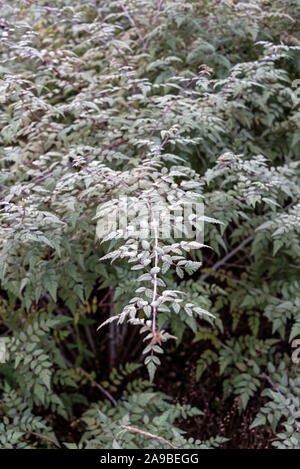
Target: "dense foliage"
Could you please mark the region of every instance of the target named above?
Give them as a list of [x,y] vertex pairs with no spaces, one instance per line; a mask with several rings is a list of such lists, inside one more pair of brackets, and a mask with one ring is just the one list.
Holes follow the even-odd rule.
[[[81,448],[207,448],[224,446],[231,434],[212,434],[204,441],[193,432],[193,420],[201,421],[204,406],[217,413],[218,402],[233,402],[242,417],[253,401],[261,404],[251,416],[249,432],[264,432],[265,447],[300,448],[300,379],[299,375],[300,299],[300,168],[299,161],[300,127],[299,91],[300,87],[300,0],[185,0],[80,0],[12,0],[0,2],[0,189],[0,276],[1,282],[0,339],[7,352],[0,366],[0,448],[76,447]],[[159,373],[180,349],[186,358],[191,350],[198,352],[191,369],[195,390],[211,375],[221,390],[218,400],[195,404],[161,392]],[[204,217],[191,220],[193,227],[205,222],[204,244],[184,237],[160,239],[152,208],[158,200],[170,209],[191,202],[204,203]],[[118,212],[120,197],[126,197],[132,209],[142,202],[149,208],[154,230],[153,239],[135,239],[128,226],[100,238],[106,216]]]

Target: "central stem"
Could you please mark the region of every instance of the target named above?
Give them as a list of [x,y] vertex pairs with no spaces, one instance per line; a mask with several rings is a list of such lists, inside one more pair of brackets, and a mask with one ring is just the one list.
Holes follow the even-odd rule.
[[[154,262],[155,272],[153,275],[153,292],[152,303],[153,303],[155,303],[157,295],[157,289],[158,285],[157,278],[157,274],[156,270],[158,266],[159,260],[158,249],[157,251],[158,245],[158,223],[154,216],[152,208],[150,203],[148,200],[147,204],[150,215],[153,230],[154,234],[154,252],[155,260]],[[156,322],[157,310],[157,306],[154,304],[153,307],[152,333],[153,337],[156,335]]]
[[[154,219],[154,241],[155,261],[155,268],[159,267],[158,266],[158,262],[159,258],[157,249],[158,245],[158,230]],[[153,305],[153,318],[152,331],[154,337],[156,333],[156,323],[157,307]],[[153,292],[153,300],[151,301],[155,302],[156,301],[157,293],[157,273],[154,273],[153,280],[154,285]]]

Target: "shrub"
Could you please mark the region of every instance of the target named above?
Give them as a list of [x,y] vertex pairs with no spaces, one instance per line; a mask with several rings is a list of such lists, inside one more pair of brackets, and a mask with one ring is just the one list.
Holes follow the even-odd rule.
[[[299,6],[297,1],[197,1],[73,1],[66,0],[14,1],[1,3],[0,123],[1,155],[0,165],[1,203],[0,273],[2,294],[1,326],[9,357],[0,367],[1,411],[3,416],[1,445],[21,448],[60,444],[49,421],[50,412],[71,422],[81,410],[86,428],[80,442],[64,443],[81,447],[165,447],[169,443],[182,447],[216,446],[225,442],[215,434],[208,444],[184,438],[174,422],[181,415],[200,415],[198,411],[169,403],[165,395],[144,385],[128,392],[125,402],[118,397],[119,382],[110,389],[99,383],[99,369],[92,369],[93,358],[99,359],[97,346],[107,336],[110,368],[115,370],[123,352],[137,341],[136,328],[143,335],[136,345],[146,342],[142,356],[151,382],[158,367],[164,367],[164,351],[183,343],[204,344],[195,366],[198,381],[218,363],[215,373],[224,390],[224,398],[237,398],[240,412],[262,392],[265,404],[252,426],[270,425],[278,448],[298,445],[297,365],[291,362],[290,344],[300,334],[299,281],[299,132]],[[160,240],[153,208],[158,201],[170,211],[189,203],[204,203],[206,214],[190,223],[195,228],[205,221],[205,244],[189,239],[187,234],[178,241],[171,236]],[[122,196],[132,209],[142,204],[150,213],[154,239],[136,239],[126,226],[101,236],[108,214],[118,213]],[[94,402],[86,398],[87,389],[97,387],[111,402]],[[104,439],[103,431],[113,418],[113,425]],[[155,399],[147,414],[143,411]],[[140,402],[137,413],[135,399]]]

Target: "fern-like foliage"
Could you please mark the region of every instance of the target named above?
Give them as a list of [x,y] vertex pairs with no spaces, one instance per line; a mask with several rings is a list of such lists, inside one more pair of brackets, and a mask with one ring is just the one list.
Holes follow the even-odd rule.
[[145,449],[170,449],[170,447],[182,449],[204,449],[217,447],[227,439],[217,437],[209,441],[203,442],[190,438],[186,439],[185,432],[179,429],[175,424],[176,419],[201,416],[201,411],[188,405],[171,404],[165,394],[153,391],[150,386],[136,382],[132,382],[136,391],[125,392],[121,402],[115,407],[109,402],[93,404],[90,409],[86,411],[82,419],[87,427],[78,446],[71,444],[67,444],[68,448],[106,449],[110,448],[119,449],[123,448],[134,449],[140,448]]
[[[73,418],[73,406],[80,402],[85,408],[83,420],[88,427],[78,447],[165,447],[164,440],[140,433],[157,435],[179,448],[209,447],[222,443],[189,441],[175,425],[177,416],[196,415],[198,411],[169,403],[165,395],[141,387],[145,377],[128,385],[127,400],[119,401],[118,391],[137,365],[124,365],[135,342],[135,359],[143,343],[142,360],[152,382],[158,366],[166,366],[162,355],[174,345],[196,346],[196,380],[204,379],[206,373],[215,373],[224,399],[235,398],[241,414],[268,382],[268,388],[261,397],[266,401],[258,422],[269,425],[275,433],[285,418],[285,429],[277,446],[295,447],[298,443],[297,385],[297,377],[290,375],[292,344],[300,335],[299,266],[300,171],[299,158],[300,131],[299,92],[300,61],[299,0],[205,0],[125,1],[57,0],[49,1],[5,0],[0,5],[0,222],[1,342],[6,346],[5,363],[0,363],[1,446],[23,448],[58,444],[54,429],[41,414],[46,411],[67,419]],[[170,213],[186,204],[203,204],[204,214],[189,219],[188,227],[196,230],[205,223],[204,241],[189,239],[188,229],[179,236],[160,237],[157,202]],[[120,229],[111,228],[103,235],[106,221],[122,213],[121,200],[126,200],[132,215]],[[133,236],[134,226],[139,225],[141,205],[149,212],[151,232],[149,236]],[[84,396],[85,387],[110,396],[110,403],[88,402]],[[102,377],[102,338],[110,356],[110,369]],[[175,230],[179,216],[171,216],[169,226]],[[136,325],[141,335],[126,340]],[[287,404],[292,408],[294,418],[286,413]],[[117,351],[124,361],[115,364]]]

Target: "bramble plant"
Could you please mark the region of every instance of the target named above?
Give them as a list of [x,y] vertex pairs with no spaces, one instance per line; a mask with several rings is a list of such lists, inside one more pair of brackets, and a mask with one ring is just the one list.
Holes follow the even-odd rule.
[[[245,447],[244,441],[230,442],[232,435],[220,427],[207,435],[203,419],[213,419],[224,405],[236,409],[240,419],[247,418],[248,445],[296,449],[300,445],[299,364],[292,357],[300,332],[299,268],[300,264],[300,173],[299,168],[300,8],[298,0],[251,0],[243,3],[238,0],[129,0],[125,1],[89,0],[4,0],[0,6],[0,270],[1,290],[0,343],[5,345],[5,360],[0,360],[0,448],[181,448]],[[201,207],[200,211],[183,216],[186,207]],[[175,369],[176,387],[168,373],[168,367]],[[189,371],[180,381],[182,360]],[[111,224],[114,219],[123,220],[117,228]],[[199,380],[206,391],[200,397]],[[189,437],[180,426],[192,432]],[[177,365],[176,354],[183,358]]]

